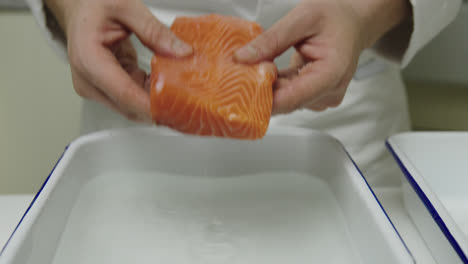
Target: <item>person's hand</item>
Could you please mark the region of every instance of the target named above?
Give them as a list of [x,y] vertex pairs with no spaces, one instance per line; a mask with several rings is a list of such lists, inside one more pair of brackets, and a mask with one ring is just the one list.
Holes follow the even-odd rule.
[[266,60],[272,60],[290,47],[295,47],[296,53],[293,57],[289,68],[280,71],[278,79],[275,86],[273,108],[273,113],[288,113],[300,108],[307,108],[321,112],[329,107],[336,107],[341,103],[348,85],[356,69],[359,56],[364,49],[371,46],[388,31],[402,21],[408,14],[410,9],[406,0],[303,0],[290,12],[248,45],[237,51],[234,58],[241,63],[255,63]]
[[160,55],[181,57],[192,54],[192,48],[175,37],[172,32],[155,18],[141,0],[46,0],[46,4],[51,10],[66,35],[68,52],[74,88],[80,96],[97,101],[117,111],[131,120],[151,122],[149,93],[145,88],[145,83],[148,79],[146,73],[138,67],[136,52],[129,39],[130,33],[135,33],[142,43],[154,52]]

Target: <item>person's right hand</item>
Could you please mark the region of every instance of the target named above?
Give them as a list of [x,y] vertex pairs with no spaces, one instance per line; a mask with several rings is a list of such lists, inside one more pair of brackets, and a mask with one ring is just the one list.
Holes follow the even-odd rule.
[[67,40],[68,55],[70,63],[74,88],[80,96],[97,101],[119,112],[130,120],[147,122],[151,121],[149,94],[145,87],[145,83],[148,79],[146,73],[138,67],[136,52],[129,39],[130,33],[135,33],[142,43],[156,54],[175,57],[182,57],[190,55],[193,51],[190,46],[176,38],[171,31],[155,18],[141,0],[45,0],[46,4],[52,12],[65,33]]
[[250,43],[235,53],[236,62],[252,64],[264,61],[271,61],[290,48],[295,48],[296,52],[289,68],[280,71],[276,83],[273,98],[273,114],[279,114],[289,113],[299,109],[305,108],[317,111],[323,111],[330,107],[336,107],[341,104],[348,86],[356,70],[359,58],[363,50],[371,47],[388,32],[411,15],[411,6],[408,0],[302,0],[288,13],[267,30]]

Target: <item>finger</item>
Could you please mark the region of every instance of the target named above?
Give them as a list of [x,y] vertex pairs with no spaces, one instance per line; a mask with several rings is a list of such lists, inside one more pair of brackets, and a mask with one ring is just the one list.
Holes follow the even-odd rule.
[[324,99],[324,104],[328,106],[326,107],[333,108],[337,107],[341,105],[344,99],[346,89],[341,92],[341,90],[338,94],[329,96],[325,101]]
[[327,73],[326,66],[324,63],[317,62],[315,63],[311,63],[302,68],[300,74],[296,77],[280,86],[278,86],[274,93],[273,107],[274,113],[288,113],[321,99],[327,94],[328,90],[334,87],[338,84],[338,80],[334,80],[334,75],[329,69]]
[[113,102],[103,93],[99,90],[97,89],[93,89],[89,91],[89,99],[93,100],[102,104],[123,116],[127,118],[128,120],[136,122],[143,122],[148,123],[148,121],[139,117],[139,116],[133,113],[126,112],[124,109],[121,109]]
[[118,108],[110,99],[103,95],[98,93],[93,85],[89,83],[83,78],[78,74],[73,71],[72,72],[72,79],[74,88],[77,94],[83,98],[93,100],[103,104],[109,108],[110,108],[116,111],[118,110]]
[[280,70],[278,74],[278,77],[284,79],[291,79],[297,76],[299,72],[300,68],[294,67],[290,67],[292,68],[288,68]]
[[328,107],[326,105],[318,103],[315,104],[307,107],[307,108],[316,112],[322,112],[328,109]]
[[132,66],[136,64],[137,62],[137,55],[136,51],[129,38],[130,37],[128,37],[124,39],[119,41],[116,41],[109,47],[115,58],[117,59],[124,69],[128,66]]
[[325,96],[324,98],[317,101],[308,105],[306,108],[319,112],[325,111],[327,109],[336,107],[340,105],[343,99],[344,95],[344,93],[342,94],[338,94]]
[[278,70],[275,63],[269,62],[263,62],[258,65],[260,72],[262,72],[264,74],[271,74],[275,76],[275,79],[278,75]]
[[304,4],[300,4],[276,23],[269,29],[260,35],[250,43],[240,49],[235,53],[234,58],[237,62],[246,63],[256,63],[260,61],[273,59],[297,43],[308,37],[313,36],[316,32],[316,22],[316,16],[313,15],[304,8]]
[[103,47],[90,47],[90,54],[95,54],[95,56],[90,56],[86,66],[86,79],[90,80],[92,84],[99,88],[121,109],[127,112],[135,114],[140,118],[146,120],[150,120],[150,108],[149,95],[143,88],[138,86],[137,84],[121,66],[117,60],[109,50]]
[[[139,88],[143,89],[143,90],[147,92],[150,90],[146,90],[145,83],[147,77],[146,72],[139,68],[137,60],[137,54],[135,49],[129,38],[127,38],[115,44],[112,48],[112,52],[114,56],[120,64],[121,66],[135,82]],[[142,120],[148,122],[151,120]]]
[[146,78],[146,72],[139,68],[137,60],[137,55],[136,51],[129,38],[127,38],[115,44],[111,49],[115,57],[122,67],[130,76],[136,83],[140,87],[144,87],[144,83]]
[[306,64],[306,60],[299,52],[295,51],[291,57],[290,64],[289,62],[289,67],[294,67],[299,68],[305,65]]
[[192,47],[178,38],[150,12],[148,8],[140,1],[127,1],[131,4],[125,5],[121,5],[123,8],[116,8],[114,16],[127,26],[142,42],[146,46],[154,52],[164,56],[183,57],[190,55],[193,51]]
[[285,69],[280,70],[278,76],[281,78],[291,79],[298,75],[300,70],[306,63],[306,61],[304,57],[297,52],[295,52],[292,56],[290,62],[289,67]]
[[145,90],[145,83],[147,76],[147,75],[143,70],[136,66],[134,67],[127,70],[127,71],[129,75],[134,81],[137,85],[139,87],[144,90]]
[[91,100],[95,101],[102,104],[112,110],[124,116],[128,119],[132,121],[139,122],[146,122],[146,120],[140,119],[137,115],[130,113],[126,112],[121,109],[109,98],[103,93],[99,90],[95,86],[88,82],[78,74],[72,71],[72,77],[74,86],[77,93],[82,97]]
[[145,76],[144,84],[143,86],[145,91],[148,93],[150,92],[151,84],[151,78],[149,77],[151,77],[149,74]]

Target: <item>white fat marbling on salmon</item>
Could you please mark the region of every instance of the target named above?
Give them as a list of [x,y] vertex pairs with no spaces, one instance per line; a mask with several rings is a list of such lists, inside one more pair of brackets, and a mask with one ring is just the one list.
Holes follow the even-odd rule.
[[155,88],[157,93],[160,93],[162,90],[164,86],[165,82],[164,75],[160,74],[158,76],[157,84],[156,82]]

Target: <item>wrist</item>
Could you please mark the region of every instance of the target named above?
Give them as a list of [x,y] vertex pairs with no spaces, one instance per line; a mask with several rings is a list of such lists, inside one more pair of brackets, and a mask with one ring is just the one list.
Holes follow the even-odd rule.
[[387,33],[407,19],[411,16],[411,6],[408,0],[344,0],[346,1],[350,1],[356,13],[361,21],[362,28],[363,47],[368,48],[372,46]]

